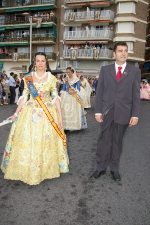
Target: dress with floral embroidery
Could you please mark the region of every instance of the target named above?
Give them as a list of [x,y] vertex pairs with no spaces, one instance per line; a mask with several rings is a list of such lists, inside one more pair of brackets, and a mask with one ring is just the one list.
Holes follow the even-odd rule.
[[[65,173],[69,171],[68,166],[69,162],[66,148],[64,148],[62,140],[53,127],[50,123],[42,108],[38,104],[31,96],[31,94],[29,99],[29,91],[25,83],[25,88],[23,94],[24,102],[24,106],[17,119],[13,122],[9,136],[7,141],[1,166],[1,168],[4,173],[4,178],[14,180],[20,180],[30,185],[35,185],[46,179],[49,179],[59,177],[61,173]],[[40,96],[53,116],[55,122],[58,123],[58,113],[55,104],[55,100],[58,96],[56,86],[57,81],[55,77],[48,72],[48,81],[42,84],[34,83],[37,89]]]
[[64,83],[61,92],[61,105],[63,121],[63,126],[65,130],[77,130],[86,129],[87,127],[87,123],[84,109],[83,109],[79,103],[73,95],[69,94],[68,86],[75,90],[79,99],[81,100],[83,106],[83,101],[81,93],[80,83],[78,78],[76,77],[74,77],[74,78],[71,82],[68,77],[68,82]]

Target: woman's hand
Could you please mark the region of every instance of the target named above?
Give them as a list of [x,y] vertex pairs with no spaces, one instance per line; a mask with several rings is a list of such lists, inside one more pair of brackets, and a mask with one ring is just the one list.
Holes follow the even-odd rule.
[[11,116],[7,119],[10,120],[14,121],[17,116],[15,114]]
[[62,118],[59,118],[59,128],[62,129],[63,127],[63,123]]

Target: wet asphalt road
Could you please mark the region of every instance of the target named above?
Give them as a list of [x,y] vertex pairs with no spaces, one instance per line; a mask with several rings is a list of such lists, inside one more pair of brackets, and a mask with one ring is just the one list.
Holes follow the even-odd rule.
[[[87,110],[87,115],[88,127],[85,131],[71,132],[67,134],[68,140],[68,152],[70,160],[70,173],[61,175],[59,179],[46,180],[36,186],[30,186],[19,181],[11,181],[3,179],[3,174],[0,170],[0,225],[150,225],[150,102],[145,101],[141,102],[141,111],[139,124],[135,127],[128,129],[125,135],[123,146],[123,152],[120,167],[120,172],[122,176],[122,181],[118,184],[111,179],[109,168],[105,175],[94,181],[89,178],[94,171],[95,167],[95,156],[96,146],[99,130],[99,125],[94,119],[94,98],[92,98],[92,108]],[[2,159],[3,152],[10,128],[10,124],[0,127],[0,162]],[[8,116],[14,113],[16,106],[0,106],[0,121],[4,120]]]

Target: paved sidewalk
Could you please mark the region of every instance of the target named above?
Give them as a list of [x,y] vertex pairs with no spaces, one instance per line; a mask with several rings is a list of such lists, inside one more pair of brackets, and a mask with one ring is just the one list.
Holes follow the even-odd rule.
[[[95,167],[95,154],[96,146],[99,130],[99,125],[94,119],[94,111],[93,107],[87,110],[87,115],[88,127],[85,131],[71,132],[67,134],[68,138],[68,150],[70,161],[70,173],[61,175],[59,179],[45,180],[40,185],[34,186],[30,186],[19,181],[14,181],[4,180],[2,172],[0,172],[0,225],[150,225],[150,136],[150,102],[141,102],[141,114],[138,126],[128,129],[124,138],[123,153],[121,160],[120,171],[122,178],[122,182],[118,184],[112,180],[109,170],[104,176],[94,181],[89,178],[94,171]],[[10,128],[10,124],[0,127],[0,163],[2,159],[3,152]],[[16,106],[0,106],[0,122],[6,118],[14,112]],[[94,105],[94,98],[92,98],[92,105]]]

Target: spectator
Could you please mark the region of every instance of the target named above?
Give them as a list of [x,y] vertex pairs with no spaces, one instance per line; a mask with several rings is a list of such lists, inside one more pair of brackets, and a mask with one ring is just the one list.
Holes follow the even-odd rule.
[[5,75],[6,77],[7,75],[5,69],[1,75],[2,80],[3,79]]
[[3,90],[1,81],[1,77],[0,80],[0,106],[4,105],[2,104],[3,100],[2,94]]
[[19,90],[20,82],[17,74],[16,73],[14,77],[16,84],[15,92],[16,96],[15,94],[15,99],[14,103],[17,103],[18,102],[19,94]]
[[10,85],[9,82],[7,75],[5,75],[2,81],[3,93],[3,97],[4,105],[7,105],[8,103],[8,99],[9,85]]
[[23,77],[25,76],[21,75],[21,80],[19,88],[19,90],[20,95],[21,97],[24,89],[24,82]]
[[11,72],[10,75],[9,84],[10,82],[10,95],[11,93],[10,98],[10,104],[14,104],[15,100],[15,94],[16,96],[15,92],[16,84],[14,77],[15,76],[14,72]]
[[49,13],[47,13],[46,16],[47,21],[49,21],[49,17],[50,17]]

